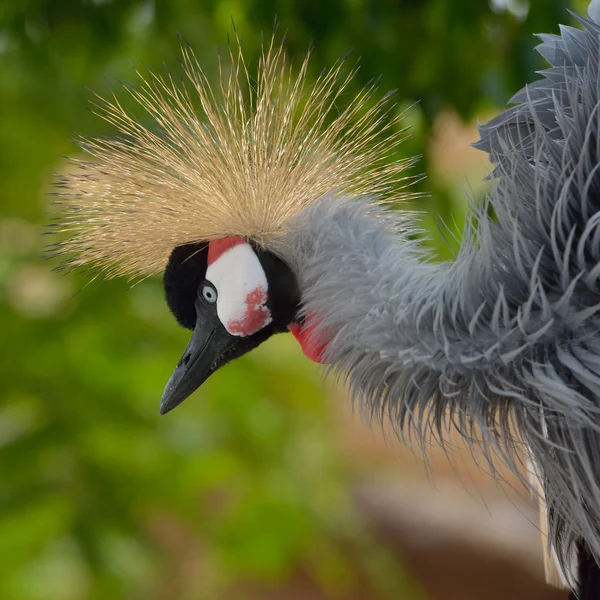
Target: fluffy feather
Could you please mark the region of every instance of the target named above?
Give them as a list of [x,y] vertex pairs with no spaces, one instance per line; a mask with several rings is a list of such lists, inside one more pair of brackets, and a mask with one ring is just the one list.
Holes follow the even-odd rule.
[[515,106],[481,129],[479,147],[489,152],[496,166],[486,204],[474,211],[474,219],[454,263],[432,264],[414,238],[415,226],[409,214],[394,214],[365,201],[353,203],[331,198],[308,208],[278,250],[302,278],[305,313],[318,321],[320,334],[332,339],[327,350],[335,372],[347,379],[353,392],[371,415],[392,420],[400,431],[415,433],[425,449],[432,435],[442,440],[451,427],[485,450],[492,468],[497,453],[518,472],[528,446],[542,479],[549,515],[549,537],[564,572],[573,574],[571,561],[583,544],[598,562],[600,555],[600,138],[599,126],[600,24],[582,18],[583,30],[561,27],[561,36],[543,36],[538,51],[551,62],[542,79],[514,96]]
[[183,47],[184,84],[175,84],[170,77],[136,71],[139,87],[124,86],[149,119],[148,126],[127,112],[116,97],[108,101],[98,97],[95,112],[118,130],[120,138],[81,140],[81,146],[92,159],[73,161],[78,170],[59,181],[58,231],[67,235],[56,247],[57,254],[69,256],[65,266],[94,265],[109,275],[146,275],[162,271],[174,246],[238,234],[264,245],[283,233],[289,219],[326,194],[350,193],[358,197],[376,192],[380,200],[399,200],[404,171],[411,161],[388,160],[404,133],[398,125],[401,117],[389,95],[375,99],[376,85],[364,89],[339,109],[356,70],[346,72],[343,60],[310,83],[308,55],[295,76],[282,48],[272,39],[261,55],[256,76],[250,75],[240,47],[230,51],[229,61],[219,61],[220,78],[212,84],[189,48]]

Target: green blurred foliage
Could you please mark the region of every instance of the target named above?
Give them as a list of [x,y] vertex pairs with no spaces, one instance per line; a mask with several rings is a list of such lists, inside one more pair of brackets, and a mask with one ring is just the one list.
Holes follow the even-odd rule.
[[[61,156],[74,153],[69,132],[99,135],[111,132],[87,110],[91,89],[102,94],[115,87],[114,78],[131,79],[130,62],[176,71],[180,30],[210,72],[216,65],[216,48],[225,45],[233,17],[250,57],[258,54],[261,32],[270,33],[276,15],[292,56],[301,57],[311,42],[314,46],[314,73],[331,64],[349,48],[361,63],[357,85],[381,76],[381,90],[397,89],[402,108],[418,103],[407,113],[414,135],[399,152],[424,155],[420,170],[428,171],[428,143],[436,114],[449,107],[465,118],[504,103],[542,64],[533,52],[532,32],[555,31],[558,22],[569,22],[565,0],[508,3],[510,10],[478,0],[323,0],[319,2],[275,0],[1,0],[0,13],[0,390],[0,597],[21,600],[144,598],[217,598],[222,587],[246,577],[268,581],[279,581],[301,564],[334,597],[353,585],[354,572],[339,543],[356,543],[365,570],[384,597],[410,597],[404,578],[362,531],[348,497],[348,472],[333,444],[330,409],[316,367],[305,362],[292,341],[281,336],[223,370],[172,415],[158,419],[159,395],[187,340],[166,310],[159,280],[130,287],[123,281],[87,285],[82,275],[58,276],[42,258],[42,227],[52,172],[65,168]],[[450,191],[429,180],[419,185],[434,194],[420,206],[439,212],[443,218],[461,213]]]

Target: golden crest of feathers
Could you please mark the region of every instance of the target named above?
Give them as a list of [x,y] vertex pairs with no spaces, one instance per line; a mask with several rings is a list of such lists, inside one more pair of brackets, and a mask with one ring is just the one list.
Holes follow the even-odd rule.
[[251,75],[239,45],[230,50],[226,61],[219,61],[219,78],[212,84],[189,47],[182,47],[184,81],[176,86],[171,76],[137,72],[138,87],[123,86],[149,118],[149,126],[134,118],[116,97],[97,100],[96,113],[118,130],[118,138],[82,140],[80,144],[91,159],[72,161],[77,170],[60,179],[58,198],[58,230],[65,238],[56,244],[57,254],[67,256],[66,267],[95,266],[107,275],[146,276],[163,270],[173,249],[179,245],[239,235],[263,245],[284,232],[289,219],[326,194],[369,195],[384,201],[400,200],[400,183],[410,178],[400,176],[411,161],[390,159],[405,131],[398,125],[401,118],[389,94],[375,99],[376,85],[364,89],[348,101],[344,96],[357,70],[345,74],[343,59],[310,83],[308,54],[295,75],[282,46],[273,40],[263,48],[255,75]]

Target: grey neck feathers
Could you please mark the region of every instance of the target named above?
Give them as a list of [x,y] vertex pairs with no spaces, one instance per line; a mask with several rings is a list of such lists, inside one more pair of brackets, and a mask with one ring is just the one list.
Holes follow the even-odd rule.
[[455,426],[472,442],[482,446],[491,463],[497,453],[517,471],[523,441],[528,445],[542,477],[550,516],[550,538],[563,567],[582,540],[597,561],[600,557],[600,265],[600,138],[598,130],[600,26],[583,19],[584,30],[561,28],[562,36],[543,36],[539,50],[552,64],[540,80],[514,96],[515,105],[482,129],[478,147],[489,152],[496,166],[485,205],[478,209],[455,262],[434,265],[415,239],[414,217],[403,212],[387,212],[365,200],[353,202],[325,198],[305,211],[276,249],[300,278],[305,313],[316,316],[321,331],[332,338],[328,351],[333,370],[347,380],[354,395],[371,415],[392,420],[399,432],[412,432],[425,445],[431,435],[441,437]]

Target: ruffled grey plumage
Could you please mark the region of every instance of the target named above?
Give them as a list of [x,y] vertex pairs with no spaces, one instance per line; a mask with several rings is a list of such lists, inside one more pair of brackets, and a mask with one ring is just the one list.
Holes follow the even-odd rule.
[[480,443],[491,459],[497,452],[516,469],[516,446],[526,443],[541,474],[550,517],[550,537],[561,565],[569,571],[571,557],[583,539],[596,561],[600,560],[600,138],[598,129],[600,26],[594,20],[580,18],[582,30],[562,26],[560,36],[543,35],[538,50],[550,63],[539,81],[527,86],[511,99],[515,105],[481,128],[481,139],[475,146],[489,153],[495,166],[486,203],[477,210],[454,263],[434,264],[416,240],[413,216],[389,211],[368,203],[326,199],[308,208],[278,250],[301,278],[305,314],[317,316],[320,330],[332,336],[327,352],[334,369],[348,380],[354,394],[372,414],[391,418],[401,430],[416,431],[423,442],[432,434],[442,436],[454,426],[475,443]]

